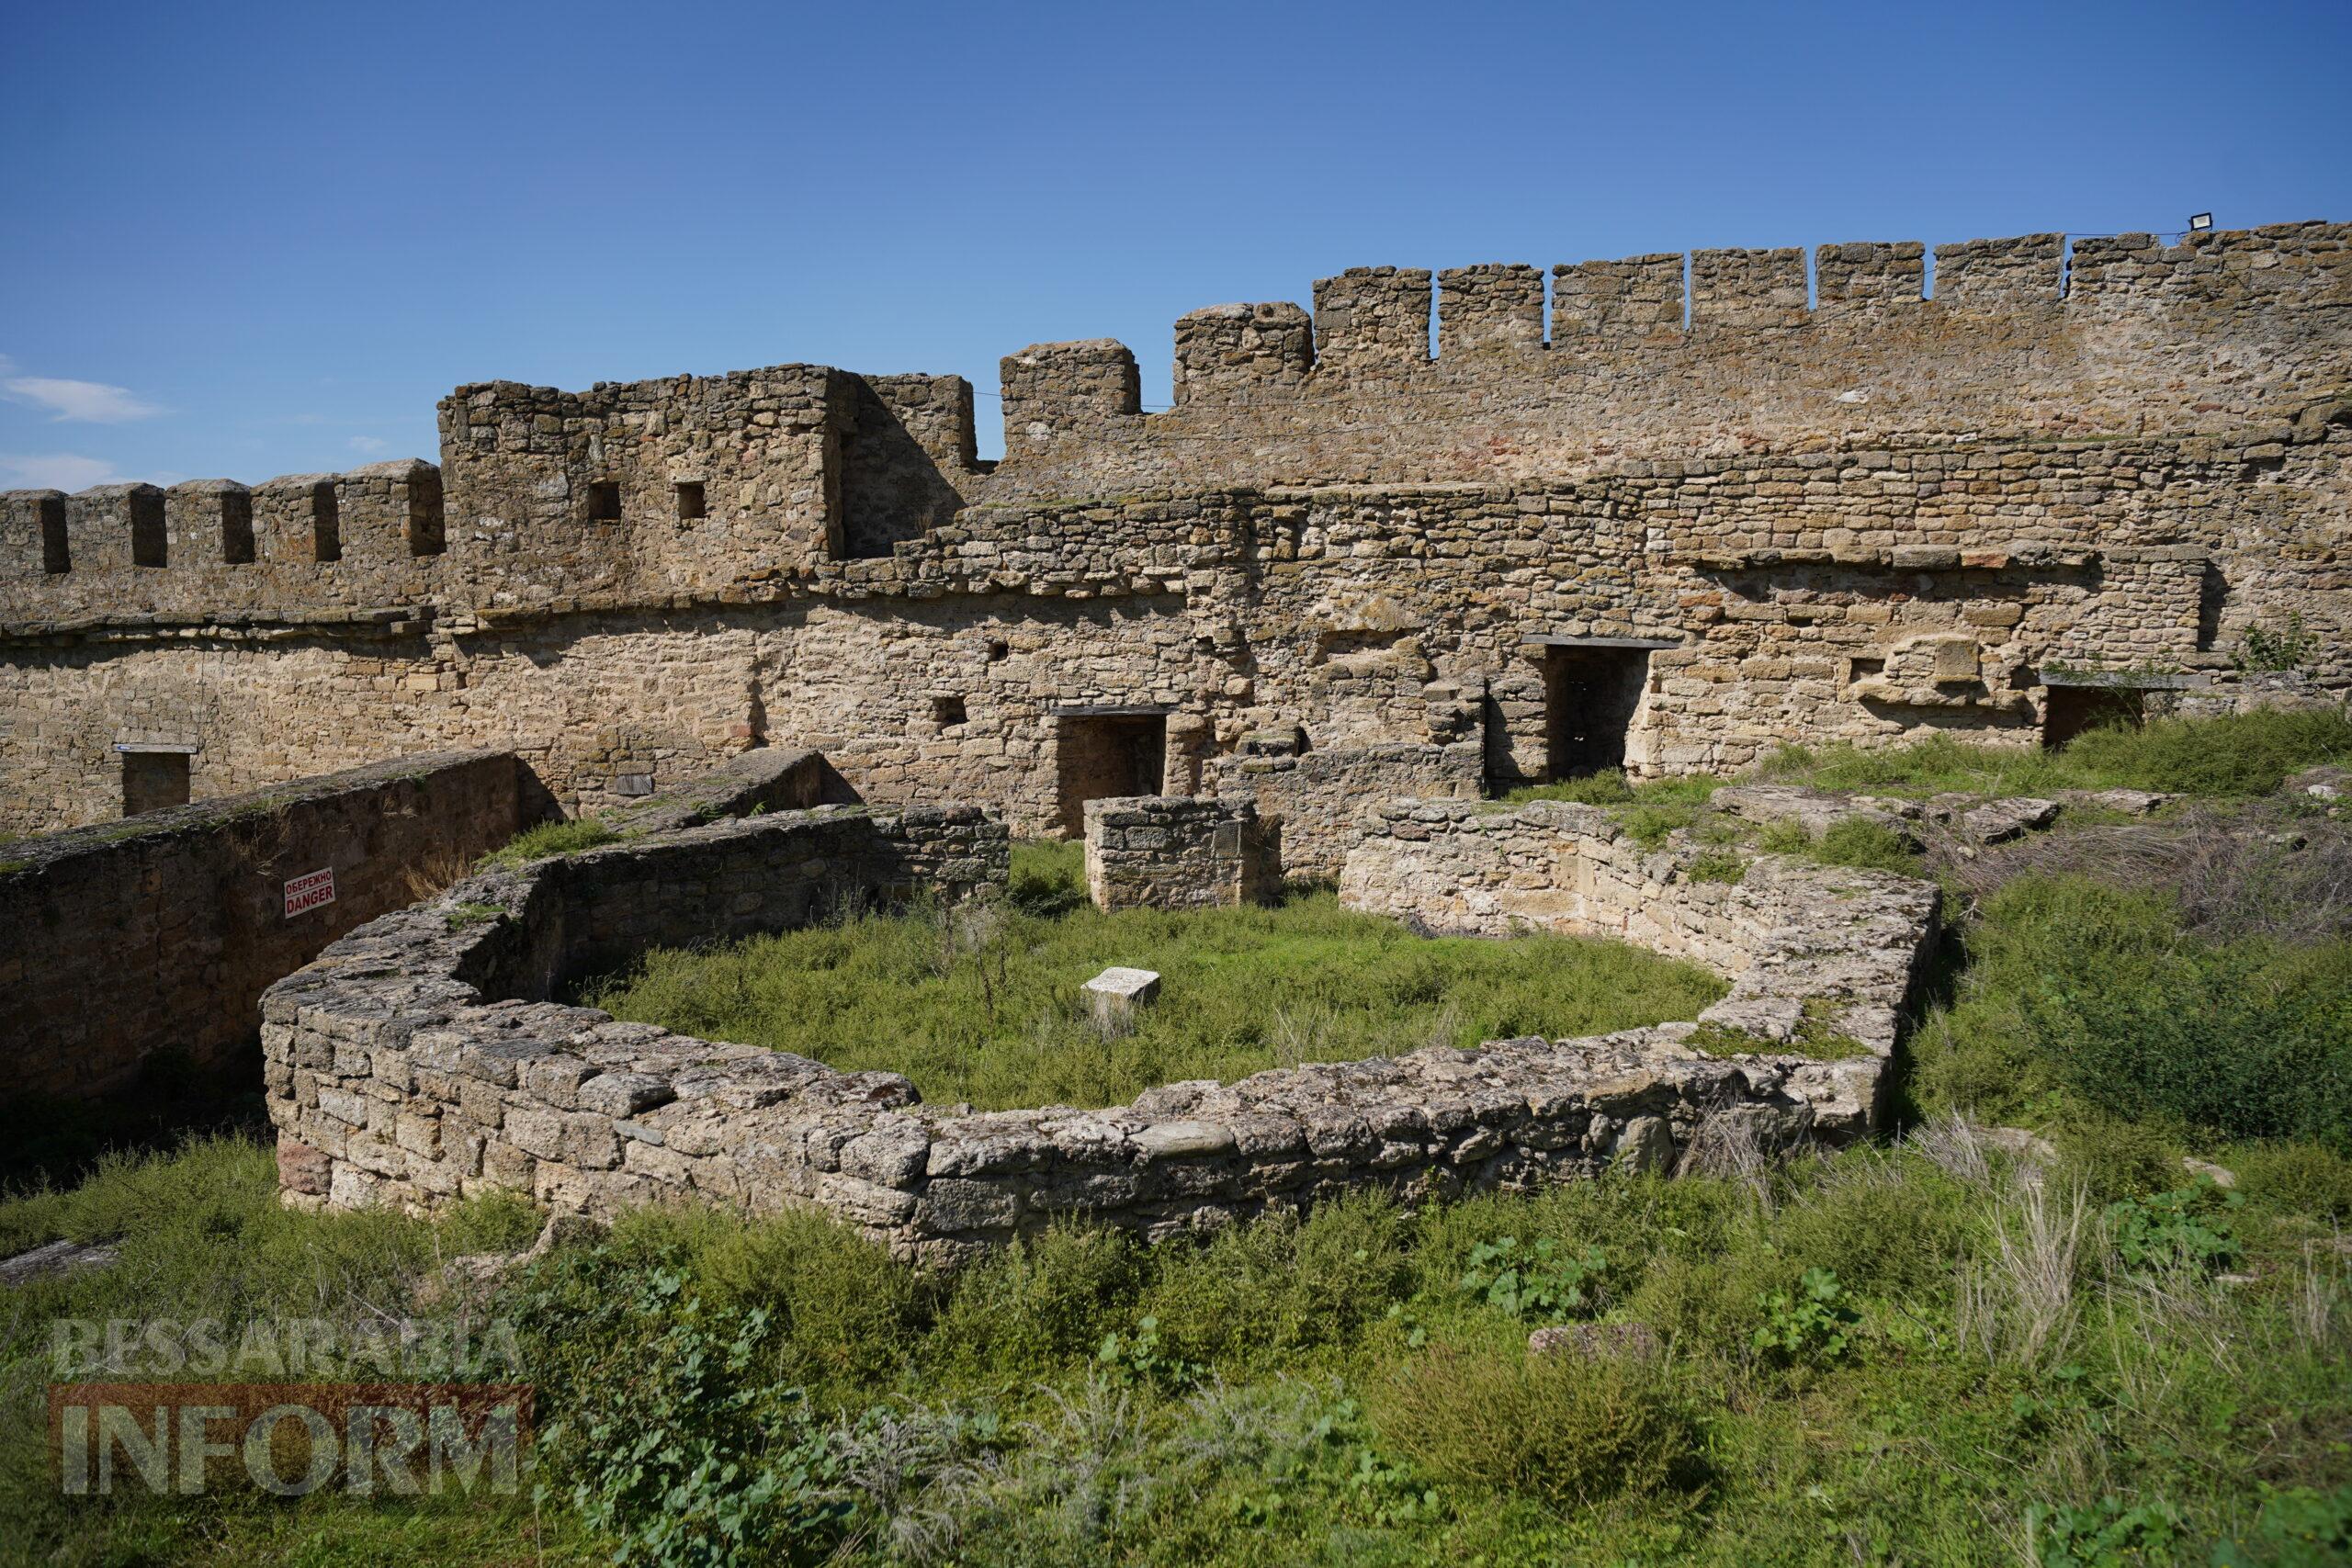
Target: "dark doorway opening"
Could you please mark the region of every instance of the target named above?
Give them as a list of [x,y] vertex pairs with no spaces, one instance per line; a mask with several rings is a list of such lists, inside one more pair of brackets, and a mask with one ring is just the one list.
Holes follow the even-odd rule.
[[122,751],[123,811],[126,818],[185,805],[190,800],[191,758],[187,753],[169,751]]
[[2047,688],[2042,742],[2045,749],[2057,750],[2089,729],[2108,725],[2139,725],[2143,719],[2143,693],[2134,688],[2092,685],[2053,686]]
[[1065,716],[1058,720],[1057,771],[1059,816],[1064,831],[1074,838],[1083,834],[1083,805],[1090,799],[1116,796],[1156,795],[1162,793],[1165,773],[1167,721],[1164,713]]
[[1549,649],[1544,666],[1547,779],[1556,782],[1623,767],[1627,738],[1646,682],[1650,649],[1640,648],[1561,646]]

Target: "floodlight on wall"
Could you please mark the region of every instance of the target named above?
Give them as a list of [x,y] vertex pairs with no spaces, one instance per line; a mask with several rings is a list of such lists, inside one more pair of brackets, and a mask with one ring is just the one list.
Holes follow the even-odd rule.
[[2213,226],[2213,217],[2211,212],[2191,215],[2188,220],[2188,231],[2197,232],[2210,231]]

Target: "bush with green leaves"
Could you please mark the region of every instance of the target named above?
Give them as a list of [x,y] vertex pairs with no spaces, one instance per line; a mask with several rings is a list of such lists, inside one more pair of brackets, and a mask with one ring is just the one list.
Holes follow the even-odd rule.
[[542,1501],[561,1499],[594,1530],[616,1541],[617,1561],[669,1568],[718,1568],[755,1559],[787,1561],[820,1556],[839,1537],[848,1511],[832,1490],[838,1466],[821,1427],[808,1415],[803,1392],[771,1380],[775,1325],[768,1308],[717,1305],[692,1290],[682,1270],[619,1269],[599,1249],[559,1258],[524,1299],[523,1314],[540,1393],[557,1414],[540,1428],[537,1492]]
[[2352,1483],[2324,1492],[2311,1487],[2281,1488],[2266,1500],[2254,1529],[2245,1536],[2217,1543],[2210,1558],[2214,1568],[2336,1568],[2352,1560]]
[[1823,1366],[1841,1360],[1850,1350],[1860,1318],[1833,1269],[1807,1268],[1794,1291],[1758,1292],[1755,1302],[1765,1319],[1752,1333],[1749,1346],[1768,1362],[1781,1366]]
[[2038,1568],[2126,1568],[2130,1565],[2171,1562],[2181,1527],[2177,1511],[2161,1501],[2132,1505],[2109,1495],[2087,1506],[2030,1507],[2025,1522]]
[[2104,1211],[2116,1253],[2128,1269],[2181,1269],[2209,1274],[2238,1265],[2245,1254],[2232,1218],[2245,1201],[2237,1192],[2218,1188],[2209,1178],[2199,1178],[2192,1186],[2120,1201]]
[[1574,1506],[1618,1495],[1644,1496],[1665,1488],[1690,1469],[1696,1453],[1690,1425],[1675,1406],[1657,1370],[1636,1358],[1593,1359],[1565,1354],[1483,1353],[1437,1347],[1409,1360],[1370,1392],[1367,1407],[1381,1434],[1430,1475],[1455,1484],[1492,1488],[1560,1506]]
[[1507,1235],[1474,1247],[1469,1264],[1456,1289],[1511,1316],[1551,1324],[1597,1313],[1606,1302],[1610,1265],[1601,1248],[1589,1244],[1574,1250],[1546,1236],[1523,1247],[1517,1236]]
[[2352,942],[2298,949],[2251,939],[2211,947],[2188,942],[2154,954],[2134,976],[2115,976],[2076,957],[2023,1000],[2023,1016],[2035,1048],[2070,1085],[2105,1111],[2132,1118],[2167,1118],[2203,1134],[2225,1138],[2297,1138],[2352,1154]]

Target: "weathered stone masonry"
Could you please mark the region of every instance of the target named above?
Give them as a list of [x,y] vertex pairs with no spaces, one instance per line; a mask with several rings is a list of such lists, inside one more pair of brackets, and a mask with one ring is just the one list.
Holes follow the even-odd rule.
[[[1125,1107],[985,1112],[928,1104],[897,1074],[843,1074],[797,1055],[687,1038],[548,999],[569,980],[619,965],[642,946],[798,924],[833,906],[933,886],[952,897],[1003,880],[1005,829],[975,811],[816,810],[695,828],[476,879],[353,933],[265,998],[264,1046],[284,1190],[297,1204],[421,1206],[490,1189],[521,1190],[560,1210],[603,1216],[644,1202],[706,1200],[757,1212],[809,1204],[836,1213],[903,1254],[950,1262],[1064,1216],[1090,1216],[1160,1238],[1368,1186],[1414,1195],[1538,1185],[1625,1161],[1657,1168],[1690,1158],[1709,1126],[1729,1120],[1769,1146],[1851,1139],[1873,1125],[1896,1012],[1933,937],[1937,890],[1909,878],[1764,860],[1737,889],[1690,880],[1687,849],[1637,855],[1598,811],[1550,806],[1491,817],[1446,802],[1391,807],[1349,858],[1349,898],[1366,908],[1403,908],[1457,885],[1472,926],[1496,930],[1513,919],[1636,931],[1736,970],[1736,991],[1700,1020],[1582,1041],[1520,1040],[1154,1089]],[[1792,1042],[1810,1026],[1839,1036],[1851,1056],[1818,1062]],[[1742,1053],[1720,1057],[1692,1047],[1712,1038]]]
[[[450,878],[521,826],[519,769],[511,754],[479,752],[416,756],[274,789],[159,812],[125,826],[92,828],[0,847],[0,1100],[38,1094],[85,1099],[122,1084],[157,1050],[178,1051],[198,1066],[218,1066],[251,1050],[262,990],[356,926],[419,897],[418,873]],[[333,902],[287,913],[285,884],[321,870],[333,873]]]
[[570,810],[604,810],[762,744],[821,749],[854,792],[877,804],[987,800],[1020,831],[1072,830],[1109,713],[1156,744],[1158,775],[1094,793],[1239,793],[1283,821],[1293,871],[1338,874],[1349,779],[1381,773],[1383,793],[1456,796],[1586,766],[1727,771],[1785,740],[1891,740],[1951,728],[2036,739],[2059,666],[2214,678],[2248,625],[2303,615],[2323,690],[2351,684],[2352,230],[2311,224],[2154,242],[2040,236],[1936,247],[1932,300],[1919,245],[1839,245],[1801,252],[1713,252],[1661,255],[1553,268],[1365,269],[1317,283],[1313,304],[1216,307],[1179,322],[1175,407],[1146,415],[1131,355],[1110,341],[1032,346],[1004,362],[1005,460],[973,457],[971,389],[955,378],[868,377],[808,365],[560,392],[496,382],[461,388],[441,406],[442,461],[275,480],[0,498],[0,829],[54,829],[122,811],[121,744],[186,747],[199,798],[417,750],[511,748]]

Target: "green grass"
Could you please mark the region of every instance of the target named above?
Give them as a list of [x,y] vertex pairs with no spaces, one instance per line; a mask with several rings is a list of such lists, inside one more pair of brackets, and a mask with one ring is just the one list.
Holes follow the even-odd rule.
[[2086,875],[2022,878],[1999,889],[1965,935],[1967,965],[1950,1005],[1932,1010],[1913,1043],[1916,1088],[1927,1111],[1964,1110],[1991,1121],[2062,1122],[2109,1118],[2163,1126],[2171,1135],[2209,1140],[2301,1137],[2352,1156],[2352,942],[2339,940],[2300,947],[2255,937],[2212,946],[2187,937],[2172,898],[2161,891],[2120,889]]
[[593,817],[542,823],[522,831],[502,847],[482,857],[476,864],[475,870],[514,869],[538,859],[572,853],[620,841],[628,836],[608,827]]
[[[2256,1562],[2335,1562],[2281,1555],[2294,1532],[2326,1537],[2352,1504],[2350,1281],[2320,1219],[2268,1195],[2233,1210],[2185,1196],[2253,1283],[2224,1284],[2197,1266],[2130,1267],[2095,1209],[2075,1228],[2074,1256],[2046,1241],[2052,1203],[1935,1144],[1797,1164],[1763,1181],[1615,1176],[1530,1197],[1485,1196],[1410,1213],[1367,1196],[1150,1249],[1112,1232],[1059,1228],[948,1278],[922,1276],[825,1219],[658,1209],[627,1215],[600,1244],[560,1247],[496,1298],[538,1397],[540,1501],[367,1502],[329,1491],[298,1505],[239,1496],[65,1503],[45,1471],[42,1393],[52,1320],[218,1315],[234,1340],[252,1321],[369,1309],[446,1325],[458,1307],[414,1292],[442,1255],[522,1242],[531,1221],[512,1207],[478,1203],[436,1224],[386,1214],[309,1216],[277,1209],[266,1150],[220,1142],[107,1170],[75,1194],[0,1205],[0,1234],[118,1235],[125,1266],[17,1291],[0,1343],[0,1525],[16,1553],[40,1562],[583,1563],[594,1562],[1079,1563],[1931,1563],[2033,1561],[2118,1517],[2191,1562],[2242,1540]],[[1664,1348],[1657,1359],[1530,1359],[1529,1329],[1561,1316],[1648,1325]],[[1512,1257],[1578,1259],[1576,1298],[1498,1295],[1477,1268],[1509,1238]],[[2048,1264],[2059,1285],[2039,1337],[2028,1328],[2029,1270],[2005,1262],[2003,1238]]]
[[[707,951],[658,951],[586,998],[626,1021],[656,1022],[684,1033],[785,1049],[846,1069],[904,1072],[931,1101],[991,1108],[1118,1104],[1158,1084],[1193,1078],[1233,1079],[1273,1066],[1398,1054],[1432,1043],[1463,1046],[1521,1034],[1568,1038],[1693,1016],[1724,991],[1705,971],[1620,943],[1538,934],[1502,940],[1419,937],[1386,919],[1343,910],[1330,893],[1295,894],[1278,908],[1183,912],[1093,910],[1075,890],[1076,846],[1020,846],[1005,905],[865,916]],[[1078,987],[1114,964],[1155,970],[1163,976],[1159,1001],[1141,1010],[1134,1032],[1105,1039],[1085,1016]]]
[[1603,772],[1566,782],[1514,788],[1502,798],[1506,806],[1542,801],[1560,801],[1603,807],[1627,833],[1645,847],[1656,847],[1672,831],[1697,823],[1708,800],[1722,781],[1697,775],[1635,783],[1629,782],[1621,772]]
[[2308,766],[2352,761],[2352,721],[2335,712],[2261,711],[2208,719],[2159,719],[2140,727],[2116,726],[2090,730],[2059,751],[1972,742],[1942,736],[1909,745],[1881,749],[1788,747],[1770,758],[1760,772],[1777,781],[1828,789],[1905,795],[1963,792],[1991,795],[2045,795],[2058,790],[2127,788],[2206,796],[2247,796],[2272,793],[2289,775]]

